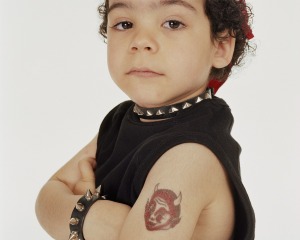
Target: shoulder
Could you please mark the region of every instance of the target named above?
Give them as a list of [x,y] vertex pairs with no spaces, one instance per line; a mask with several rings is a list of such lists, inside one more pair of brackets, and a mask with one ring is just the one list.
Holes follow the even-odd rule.
[[133,102],[131,101],[124,101],[116,106],[111,110],[108,113],[103,119],[103,120],[101,123],[98,135],[99,136],[98,141],[102,138],[101,137],[112,128],[119,128],[117,127],[121,124],[122,120],[124,117],[129,108],[133,105]]
[[117,105],[112,109],[108,112],[108,113],[104,118],[103,122],[110,121],[111,121],[117,117],[120,116],[124,116],[125,114],[128,110],[133,104],[133,102],[129,100],[127,101],[125,101]]
[[145,183],[154,184],[160,179],[164,179],[170,183],[171,185],[184,187],[185,189],[194,193],[196,198],[201,197],[204,201],[203,196],[204,191],[206,197],[204,205],[209,204],[214,198],[217,192],[221,182],[226,182],[226,174],[218,158],[214,155],[212,151],[203,145],[195,143],[183,143],[173,147],[164,153],[153,166],[149,173]]

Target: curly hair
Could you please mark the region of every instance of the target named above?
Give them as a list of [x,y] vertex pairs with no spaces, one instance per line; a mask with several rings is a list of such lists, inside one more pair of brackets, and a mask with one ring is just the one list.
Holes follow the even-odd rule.
[[[256,47],[251,45],[247,37],[248,32],[252,23],[253,15],[251,7],[245,3],[245,0],[205,0],[205,6],[204,4],[205,12],[210,22],[211,36],[212,40],[224,41],[230,36],[236,39],[233,56],[230,64],[223,68],[216,68],[212,67],[210,74],[209,79],[216,79],[222,82],[226,81],[230,74],[233,66],[240,66],[244,58],[248,52],[254,52]],[[105,0],[105,2],[98,7],[98,11],[102,20],[100,27],[99,32],[106,40],[107,37],[107,29],[108,15],[107,11],[109,4],[109,0]],[[225,36],[223,35],[226,30],[229,35]]]

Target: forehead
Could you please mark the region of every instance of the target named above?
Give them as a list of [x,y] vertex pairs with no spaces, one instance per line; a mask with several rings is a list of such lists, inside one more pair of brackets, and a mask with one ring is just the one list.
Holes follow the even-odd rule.
[[173,6],[179,6],[187,9],[191,11],[196,12],[201,8],[203,7],[203,1],[205,0],[109,0],[108,14],[111,10],[118,9],[124,9],[135,10],[143,8],[146,8],[150,10],[155,10],[161,8],[163,8]]

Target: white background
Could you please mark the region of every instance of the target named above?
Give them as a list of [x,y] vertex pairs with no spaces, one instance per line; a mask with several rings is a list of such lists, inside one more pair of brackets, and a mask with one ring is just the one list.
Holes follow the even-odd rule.
[[[0,13],[0,156],[1,163],[0,176],[1,203],[0,230],[1,239],[50,239],[38,224],[34,211],[34,203],[39,190],[49,177],[91,139],[97,133],[100,122],[107,112],[114,106],[127,98],[111,81],[106,66],[106,46],[97,32],[100,21],[96,10],[99,4],[98,0],[23,0],[17,1],[1,0]],[[242,176],[256,212],[257,223],[256,240],[299,240],[300,214],[300,166],[299,162],[300,148],[299,68],[300,60],[299,42],[300,36],[299,18],[300,4],[297,0],[282,1],[276,0],[271,1],[251,0],[255,14],[254,26],[255,40],[258,46],[256,56],[248,59],[248,63],[230,78],[218,93],[231,106],[235,119],[233,134],[243,147],[241,158]]]

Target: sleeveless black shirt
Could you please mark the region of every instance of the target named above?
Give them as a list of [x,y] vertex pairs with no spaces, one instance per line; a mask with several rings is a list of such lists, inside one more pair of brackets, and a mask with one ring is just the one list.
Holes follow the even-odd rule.
[[155,122],[141,122],[137,116],[133,112],[134,103],[130,101],[123,102],[110,111],[101,124],[98,137],[96,158],[97,162],[97,167],[95,171],[96,181],[96,186],[101,184],[103,194],[107,195],[107,199],[113,201],[122,203],[133,206],[139,195],[149,172],[155,163],[160,157],[165,152],[176,145],[189,142],[202,144],[211,150],[216,156],[225,169],[231,184],[235,205],[235,220],[234,239],[239,240],[249,240],[254,239],[255,218],[253,209],[247,193],[242,183],[240,174],[239,157],[241,149],[239,145],[232,137],[230,133],[233,123],[233,118],[229,106],[221,99],[214,96],[213,99],[208,99],[179,112],[175,117],[166,120]]

